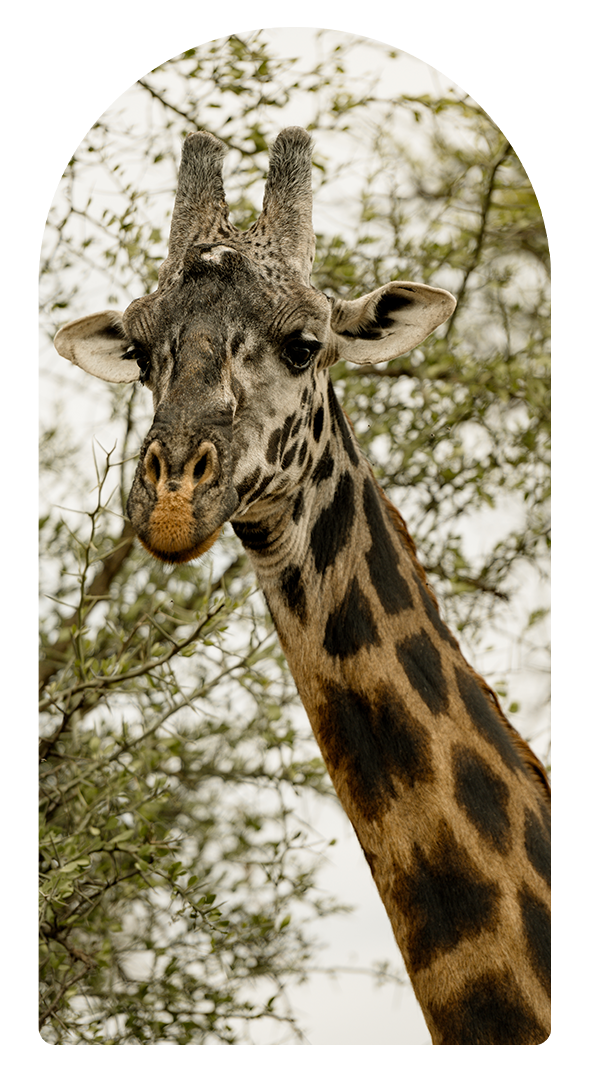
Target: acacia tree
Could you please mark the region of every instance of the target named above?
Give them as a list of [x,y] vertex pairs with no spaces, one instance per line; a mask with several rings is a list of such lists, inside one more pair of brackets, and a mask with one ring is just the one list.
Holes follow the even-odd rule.
[[[168,570],[136,548],[124,512],[134,458],[148,423],[149,405],[139,388],[93,386],[48,353],[42,468],[51,500],[42,508],[41,807],[41,1027],[49,1042],[232,1042],[251,1039],[255,1019],[274,1018],[271,1038],[303,1039],[288,1002],[288,987],[309,970],[314,949],[311,921],[337,907],[317,889],[316,874],[323,844],[298,818],[296,795],[306,789],[330,799],[331,789],[313,741],[298,717],[297,696],[245,557],[229,531],[201,564]],[[530,583],[545,576],[548,541],[548,248],[535,194],[514,151],[483,110],[457,89],[419,97],[385,92],[396,57],[377,45],[320,33],[302,59],[289,56],[269,32],[194,48],[150,73],[96,123],[68,165],[49,217],[42,264],[42,320],[49,341],[62,323],[99,307],[121,307],[153,287],[164,255],[181,140],[195,126],[210,130],[230,146],[226,187],[234,222],[246,228],[255,219],[269,145],[279,128],[295,121],[315,131],[317,257],[313,283],[332,295],[357,296],[395,277],[448,287],[460,301],[452,320],[411,355],[371,370],[333,369],[335,387],[387,492],[407,518],[446,617],[472,654],[495,645],[494,627],[514,645],[508,663],[493,650],[486,674],[519,721],[518,679],[527,668],[535,670],[534,705],[544,696],[545,611]],[[474,546],[473,520],[497,505],[511,513],[492,519],[496,542]],[[546,728],[523,709],[521,728],[546,762],[548,745]],[[351,74],[370,50],[372,75]]]

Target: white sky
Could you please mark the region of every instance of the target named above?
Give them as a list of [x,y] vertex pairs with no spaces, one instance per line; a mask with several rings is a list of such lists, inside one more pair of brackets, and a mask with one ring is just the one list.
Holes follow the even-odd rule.
[[[303,798],[298,813],[327,837],[338,837],[338,844],[329,850],[319,880],[328,892],[357,907],[352,915],[321,920],[315,932],[327,948],[317,956],[318,965],[352,966],[362,970],[380,959],[389,958],[403,975],[403,965],[392,935],[391,928],[356,838],[343,813],[310,795]],[[291,991],[290,1002],[311,1044],[430,1044],[430,1037],[409,983],[404,987],[385,986],[377,989],[371,977],[357,974],[342,974],[334,978],[312,973],[308,983]],[[107,448],[114,442],[106,420],[111,405],[88,375],[66,368],[62,369],[64,396],[76,402],[76,416],[71,419],[86,431],[89,459],[93,435]],[[379,95],[392,98],[401,94],[440,94],[453,84],[452,73],[442,74],[411,54],[403,53],[400,58],[381,64]],[[266,34],[273,53],[305,55],[316,48],[312,39],[317,27],[269,27]],[[56,366],[68,363],[43,346],[41,366],[52,373],[52,382],[42,382],[41,412],[55,410],[55,403],[44,399],[45,392],[51,399]],[[281,126],[309,123],[312,107],[296,97],[281,113]],[[314,220],[320,229],[341,231],[342,222],[333,222],[333,208],[320,200],[314,207]],[[488,545],[494,532],[503,532],[507,522],[501,511],[499,517],[487,516],[484,530],[474,529],[472,543],[479,546],[483,532]],[[360,71],[375,70],[376,52],[369,48],[354,53],[353,64]],[[252,1033],[260,1044],[273,1042],[280,1034],[271,1024],[259,1023]],[[41,501],[62,502],[65,494],[43,492]],[[527,689],[525,676],[524,694],[539,695],[534,682]],[[109,304],[96,304],[93,296],[87,312]],[[533,575],[527,589],[539,589],[537,580]],[[338,43],[345,36],[334,29],[333,40]],[[116,105],[124,104],[128,95],[123,94]],[[133,95],[129,93],[129,107],[133,109]],[[351,145],[344,140],[344,155]],[[535,746],[541,754],[545,746]],[[95,117],[89,117],[89,128]]]

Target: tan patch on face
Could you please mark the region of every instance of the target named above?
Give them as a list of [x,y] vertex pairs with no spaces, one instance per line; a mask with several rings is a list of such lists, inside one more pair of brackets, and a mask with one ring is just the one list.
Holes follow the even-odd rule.
[[165,563],[172,563],[176,564],[188,562],[197,558],[204,554],[215,543],[221,532],[221,526],[208,537],[197,545],[183,550],[173,551],[160,549],[139,538],[141,543],[151,555]]
[[[181,490],[174,492],[164,492],[159,495],[158,501],[150,517],[149,530],[149,543],[158,550],[173,553],[185,550],[193,544],[193,521],[192,500],[187,499],[186,494]],[[192,486],[190,492],[192,498]]]

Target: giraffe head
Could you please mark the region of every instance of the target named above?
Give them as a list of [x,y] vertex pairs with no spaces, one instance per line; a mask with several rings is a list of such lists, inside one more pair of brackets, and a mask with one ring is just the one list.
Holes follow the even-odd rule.
[[354,301],[331,301],[309,283],[316,244],[312,228],[311,139],[302,128],[289,128],[280,133],[272,150],[261,216],[248,231],[239,231],[229,221],[222,180],[223,145],[204,131],[189,135],[184,144],[167,257],[160,269],[157,291],[133,301],[125,312],[105,311],[71,322],[59,331],[54,342],[59,353],[94,376],[113,382],[141,381],[153,394],[155,417],[141,449],[128,504],[129,517],[142,543],[153,555],[168,562],[185,562],[202,554],[213,544],[225,522],[246,517],[255,502],[275,499],[296,485],[321,446],[322,397],[327,392],[327,368],[341,358],[360,364],[389,360],[414,348],[452,313],[456,301],[447,291],[413,283],[394,281]]

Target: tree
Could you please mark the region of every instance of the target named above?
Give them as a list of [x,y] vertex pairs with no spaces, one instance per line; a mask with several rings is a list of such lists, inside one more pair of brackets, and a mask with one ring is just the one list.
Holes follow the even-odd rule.
[[[43,1035],[51,1042],[234,1042],[248,1039],[254,1019],[271,1017],[297,1040],[302,1036],[288,1005],[288,986],[307,972],[314,952],[309,920],[336,908],[315,886],[322,845],[298,820],[296,793],[310,789],[329,799],[330,788],[314,744],[298,717],[295,691],[245,557],[230,531],[200,565],[168,571],[136,548],[123,515],[134,455],[148,424],[149,404],[138,389],[89,387],[84,376],[51,360],[48,421],[42,442],[42,463],[54,503],[43,507],[41,826],[41,1014]],[[418,350],[376,371],[333,369],[334,384],[384,488],[406,516],[448,621],[472,655],[492,648],[486,674],[513,714],[519,711],[519,668],[536,667],[535,706],[544,695],[546,612],[536,583],[546,575],[548,539],[548,250],[540,211],[519,159],[490,119],[463,92],[387,94],[397,58],[376,45],[320,32],[303,59],[291,59],[269,32],[192,49],[149,74],[96,123],[69,163],[48,221],[42,268],[42,312],[48,340],[62,322],[101,307],[122,307],[154,286],[164,252],[181,140],[195,125],[213,132],[230,146],[226,187],[235,223],[247,227],[256,215],[269,142],[285,123],[301,122],[316,133],[316,287],[338,296],[359,295],[394,277],[444,286],[460,299],[454,318]],[[492,519],[496,543],[474,546],[475,522],[494,507],[511,510]],[[546,761],[547,735],[523,709],[521,727]],[[512,671],[497,664],[495,628],[516,650]],[[87,468],[89,440],[99,430],[105,449],[95,443],[94,479]]]

